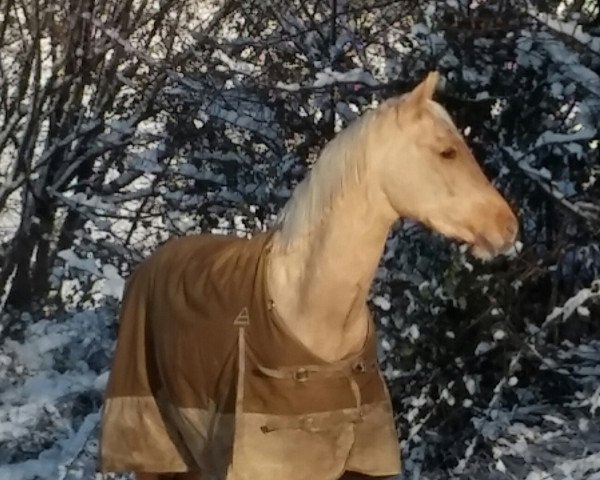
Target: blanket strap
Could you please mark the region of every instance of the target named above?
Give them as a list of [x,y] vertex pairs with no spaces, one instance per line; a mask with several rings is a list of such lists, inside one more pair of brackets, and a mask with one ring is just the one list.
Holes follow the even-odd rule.
[[354,375],[365,373],[369,371],[376,371],[377,365],[367,365],[361,357],[347,360],[326,365],[309,365],[298,367],[281,367],[275,369],[257,365],[260,372],[271,378],[292,380],[302,383],[314,379],[347,378],[355,401],[355,407],[350,411],[344,411],[332,412],[325,416],[318,418],[312,415],[304,415],[289,417],[274,418],[260,428],[265,433],[281,429],[301,429],[314,432],[330,429],[343,423],[356,423],[362,421],[363,417],[361,392]]
[[[244,306],[232,324],[238,328],[238,360],[237,383],[237,388],[235,404],[235,437],[243,437],[242,431],[244,423],[242,418],[244,399],[245,381],[246,359],[246,329],[250,324],[250,318],[248,309]],[[238,478],[233,471],[233,465],[239,464],[236,460],[241,454],[240,450],[242,442],[233,441],[233,447],[232,460],[228,467],[228,471],[227,478]]]
[[234,326],[238,326],[238,373],[235,411],[236,419],[240,419],[243,412],[244,389],[245,385],[245,374],[246,340],[245,329],[250,323],[250,317],[247,307],[244,306],[234,321]]
[[369,372],[377,371],[377,364],[368,365],[362,358],[355,358],[330,364],[318,365],[310,365],[287,367],[269,368],[261,365],[257,365],[258,370],[266,376],[277,379],[287,379],[302,382],[312,379],[322,379],[346,377]]

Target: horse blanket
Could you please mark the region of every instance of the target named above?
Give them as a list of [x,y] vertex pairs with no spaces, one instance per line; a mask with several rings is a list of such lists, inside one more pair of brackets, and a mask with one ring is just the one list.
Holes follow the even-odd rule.
[[347,470],[374,476],[392,476],[400,472],[400,455],[389,396],[377,365],[376,338],[372,320],[363,350],[358,355],[333,363],[326,363],[303,346],[276,316],[266,280],[270,235],[261,234],[251,239],[198,235],[170,240],[139,266],[128,281],[123,302],[115,357],[107,388],[102,421],[100,460],[102,471],[177,472],[202,472],[201,478],[236,480],[335,480]]

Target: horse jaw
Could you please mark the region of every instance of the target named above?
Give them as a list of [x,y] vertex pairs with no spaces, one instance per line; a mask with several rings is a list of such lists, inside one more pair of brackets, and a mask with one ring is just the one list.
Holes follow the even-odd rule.
[[[502,243],[495,242],[489,238],[486,234],[477,232],[467,227],[454,222],[450,222],[446,219],[440,220],[429,219],[422,222],[434,231],[441,234],[447,238],[455,240],[466,246],[472,255],[476,258],[483,261],[488,261],[502,254],[508,253],[514,250],[517,234],[517,228],[513,226],[509,228],[504,227],[505,232],[512,232],[502,239]],[[515,219],[513,223],[516,225],[516,218],[512,216]]]

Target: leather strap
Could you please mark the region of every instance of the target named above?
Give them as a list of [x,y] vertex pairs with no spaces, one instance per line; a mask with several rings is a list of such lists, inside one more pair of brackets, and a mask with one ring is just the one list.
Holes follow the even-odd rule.
[[343,378],[347,379],[355,401],[355,407],[349,410],[332,412],[328,414],[275,417],[260,428],[265,433],[271,432],[282,429],[300,429],[312,432],[316,432],[333,428],[343,423],[354,423],[362,421],[363,416],[362,407],[362,401],[360,389],[354,377],[358,374],[363,374],[377,369],[377,365],[367,365],[361,357],[325,365],[310,365],[295,367],[282,367],[274,369],[257,365],[259,371],[270,378],[294,380],[301,383],[315,379]]

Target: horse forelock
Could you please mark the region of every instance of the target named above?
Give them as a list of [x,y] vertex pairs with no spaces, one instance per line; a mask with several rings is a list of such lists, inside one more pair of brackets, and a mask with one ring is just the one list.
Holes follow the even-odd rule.
[[460,133],[449,113],[447,111],[442,105],[430,99],[427,106],[429,112],[433,114],[433,116],[447,124],[452,130],[452,131],[460,136]]
[[[432,99],[428,99],[426,103],[425,108],[433,117],[444,122],[458,133],[458,129],[448,111],[439,103]],[[398,106],[400,108],[414,108],[409,104],[405,104],[405,100],[409,97],[410,93],[406,93],[388,100],[387,100],[390,104]]]

